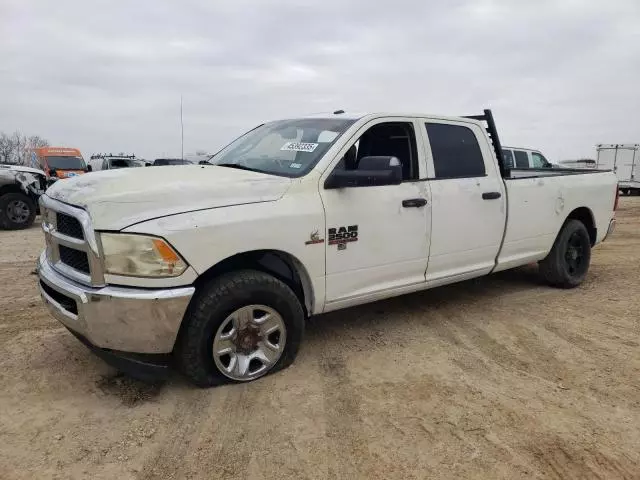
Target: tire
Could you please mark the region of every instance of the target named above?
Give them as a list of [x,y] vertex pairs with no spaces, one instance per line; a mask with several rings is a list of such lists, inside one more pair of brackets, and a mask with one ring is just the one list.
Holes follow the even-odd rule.
[[36,207],[35,203],[30,197],[25,194],[16,192],[11,192],[0,196],[0,228],[13,230],[29,228],[34,222],[36,214]]
[[548,256],[539,263],[540,273],[545,281],[552,286],[560,288],[574,288],[580,285],[586,277],[589,267],[591,255],[591,244],[588,232],[584,224],[578,220],[570,219],[563,226]]
[[[249,381],[283,369],[292,364],[298,352],[304,331],[305,317],[302,306],[295,293],[284,283],[272,276],[262,272],[251,270],[243,270],[222,275],[202,287],[192,300],[182,325],[174,352],[179,369],[194,384],[201,387],[209,387],[231,382]],[[277,335],[280,351],[278,358],[264,371],[253,375],[248,367],[246,377],[238,378],[233,376],[234,372],[224,371],[225,367],[231,369],[233,359],[238,366],[242,357],[249,358],[254,354],[248,352],[253,348],[259,349],[261,344],[265,352],[272,354],[272,350],[265,347],[266,343],[263,332],[244,333],[241,339],[238,332],[249,331],[238,327],[235,322],[239,312],[247,309],[265,313],[264,318],[270,318],[284,327]],[[227,366],[223,355],[214,355],[214,342],[225,342],[221,338],[229,333],[229,323],[236,336]],[[250,360],[255,364],[261,363],[263,367],[267,364],[261,360]]]

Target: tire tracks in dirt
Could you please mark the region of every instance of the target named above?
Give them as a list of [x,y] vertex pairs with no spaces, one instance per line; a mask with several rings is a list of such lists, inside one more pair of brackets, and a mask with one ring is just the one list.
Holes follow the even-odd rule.
[[533,456],[546,478],[562,480],[569,479],[627,480],[636,480],[640,478],[640,473],[637,466],[627,458],[615,458],[603,452],[599,449],[587,448],[575,448],[560,439],[555,439],[549,442],[539,445],[535,444],[529,447]]
[[327,453],[328,470],[327,478],[373,478],[364,471],[366,467],[372,464],[368,448],[368,440],[364,434],[360,409],[361,399],[355,387],[352,383],[344,357],[333,348],[328,352],[324,352],[321,358],[320,367],[323,378],[323,398],[326,423]]
[[173,478],[202,478],[203,472],[210,478],[245,478],[254,450],[256,415],[255,409],[264,389],[259,381],[248,385],[240,384],[197,390],[187,386],[175,392],[175,406],[174,415],[165,423],[172,427],[163,434],[164,442],[145,466],[142,478],[146,480]]
[[177,476],[184,468],[184,459],[190,450],[194,438],[205,424],[203,417],[211,402],[211,396],[208,390],[189,389],[189,387],[178,388],[173,384],[175,399],[174,397],[175,406],[173,415],[164,422],[167,428],[160,432],[164,441],[160,446],[153,457],[146,463],[141,478],[145,480],[150,480],[172,478],[181,478]]

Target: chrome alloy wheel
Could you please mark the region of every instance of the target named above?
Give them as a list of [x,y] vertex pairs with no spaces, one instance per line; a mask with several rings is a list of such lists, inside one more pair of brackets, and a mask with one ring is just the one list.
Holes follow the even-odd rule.
[[212,352],[215,364],[221,373],[231,379],[238,381],[247,381],[255,379],[264,375],[278,362],[284,350],[286,342],[286,328],[282,316],[272,308],[264,305],[249,305],[233,311],[222,323],[214,336]]

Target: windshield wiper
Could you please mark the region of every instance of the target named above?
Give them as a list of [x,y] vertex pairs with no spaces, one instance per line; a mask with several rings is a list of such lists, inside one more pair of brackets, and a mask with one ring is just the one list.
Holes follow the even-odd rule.
[[221,163],[219,164],[213,164],[211,165],[217,166],[226,167],[244,170],[257,172],[261,172],[261,171],[244,165],[232,163]]

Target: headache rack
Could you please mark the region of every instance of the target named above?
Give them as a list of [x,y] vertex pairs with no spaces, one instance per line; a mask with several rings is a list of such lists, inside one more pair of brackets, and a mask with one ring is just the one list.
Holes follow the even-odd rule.
[[480,121],[484,121],[487,125],[486,130],[492,142],[502,177],[504,178],[508,178],[510,173],[504,162],[501,145],[492,113],[491,109],[485,109],[483,115],[464,116],[461,118],[467,118]]

